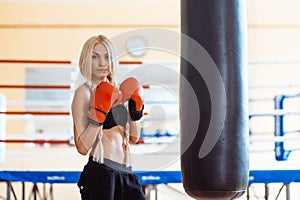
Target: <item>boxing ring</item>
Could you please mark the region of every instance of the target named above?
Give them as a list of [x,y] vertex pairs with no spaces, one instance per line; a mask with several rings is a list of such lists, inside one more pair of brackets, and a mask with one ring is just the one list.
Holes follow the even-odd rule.
[[[15,165],[7,164],[0,164],[0,183],[7,188],[0,193],[0,198],[11,199],[39,199],[53,199],[54,190],[53,185],[66,184],[76,184],[80,175],[81,169],[87,160],[77,155],[72,138],[72,134],[66,134],[62,137],[56,138],[51,137],[49,138],[38,135],[39,138],[6,138],[3,134],[0,138],[0,144],[12,145],[13,152],[8,154],[7,163],[11,163],[12,158],[9,156],[15,157],[14,160],[19,160]],[[274,145],[272,152],[277,161],[288,161],[290,154],[298,149],[287,149],[286,142],[290,139],[287,137],[289,131],[285,130],[286,116],[291,115],[297,115],[300,113],[285,111],[284,102],[290,99],[300,98],[299,94],[290,95],[286,94],[274,96],[273,101],[274,111],[270,113],[253,113],[249,115],[249,121],[251,122],[257,118],[270,117],[274,119],[274,132],[271,141]],[[251,199],[251,187],[256,184],[264,184],[264,199],[268,199],[270,190],[269,185],[272,183],[279,183],[283,185],[277,196],[279,195],[283,187],[286,188],[285,197],[287,200],[291,199],[290,184],[300,182],[300,170],[294,169],[275,170],[271,169],[259,169],[259,166],[255,166],[250,170],[249,179],[249,184],[245,198]],[[154,190],[155,196],[155,200],[159,198],[157,190],[157,185],[164,184],[177,184],[182,182],[178,159],[174,164],[162,170],[143,170],[143,166],[134,168],[134,173],[138,176],[141,183],[149,190]],[[50,111],[6,110],[6,107],[0,110],[0,117],[7,117],[7,120],[22,120],[20,116],[30,115],[41,117],[36,120],[47,121],[43,117],[49,118],[53,117],[57,117],[64,122],[71,130],[70,123],[70,112],[62,110],[56,111]],[[166,143],[157,141],[173,140],[176,134],[162,133],[159,132],[154,134],[142,134],[141,143],[133,146],[135,151],[145,148],[152,148],[148,145],[156,145],[155,147]],[[0,90],[28,89],[67,90],[72,92],[74,89],[72,85],[48,85],[42,84],[38,85],[4,84],[0,84]],[[57,65],[65,65],[70,67],[70,74],[74,73],[73,69],[77,65],[70,61],[53,61],[31,60],[0,60],[0,63],[36,64]],[[61,152],[65,152],[72,162],[63,164],[65,157],[55,156]],[[120,66],[133,65],[141,66],[144,62],[120,62]],[[51,162],[57,162],[55,166],[49,167],[40,163],[48,160]],[[37,164],[25,163],[33,159],[45,159]],[[21,184],[21,194],[18,194],[14,188],[16,184]],[[31,153],[35,153],[35,148],[40,154],[35,158],[29,158]],[[17,151],[29,146],[30,150],[25,150],[17,156]],[[256,134],[250,127],[250,138]],[[144,88],[151,89],[151,85],[144,85]],[[163,102],[173,104],[176,106],[178,102]],[[71,79],[74,83],[74,75],[71,75]],[[47,155],[51,155],[49,159],[45,158]],[[28,183],[32,184],[28,190]],[[150,192],[147,198],[151,199]],[[154,159],[150,155],[148,159]],[[254,136],[252,142],[256,139]],[[179,152],[170,152],[174,154]],[[10,137],[14,136],[11,133]],[[158,101],[155,103],[162,103]],[[291,132],[298,132],[297,130]]]

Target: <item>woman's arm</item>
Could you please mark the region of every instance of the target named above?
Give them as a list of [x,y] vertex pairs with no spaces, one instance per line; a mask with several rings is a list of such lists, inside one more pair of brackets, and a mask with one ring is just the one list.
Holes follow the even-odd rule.
[[129,140],[133,143],[137,143],[140,137],[140,126],[139,121],[129,121],[130,126],[129,131]]
[[75,92],[72,104],[72,113],[74,128],[74,135],[75,145],[77,149],[78,152],[83,155],[86,155],[94,143],[96,139],[98,133],[101,127],[91,124],[90,125],[87,121],[87,115],[89,104],[90,92],[84,87],[86,86],[81,86]]

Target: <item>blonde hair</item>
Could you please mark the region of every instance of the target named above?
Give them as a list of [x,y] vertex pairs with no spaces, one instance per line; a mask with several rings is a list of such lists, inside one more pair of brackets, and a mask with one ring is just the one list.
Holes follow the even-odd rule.
[[83,47],[80,55],[79,64],[80,71],[83,76],[90,82],[92,81],[92,54],[93,50],[96,45],[101,43],[102,44],[106,47],[108,53],[109,61],[109,66],[110,72],[107,78],[110,83],[116,84],[115,82],[114,73],[119,63],[118,62],[116,49],[114,44],[106,36],[102,35],[97,35],[99,36],[94,36],[88,39],[85,43]]

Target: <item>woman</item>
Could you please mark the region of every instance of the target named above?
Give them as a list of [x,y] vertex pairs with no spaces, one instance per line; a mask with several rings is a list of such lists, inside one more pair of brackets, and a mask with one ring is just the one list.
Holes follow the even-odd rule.
[[74,125],[74,138],[76,147],[79,153],[83,155],[89,154],[89,160],[82,172],[78,184],[82,199],[87,200],[144,200],[145,198],[138,180],[131,170],[129,155],[129,141],[136,144],[140,135],[138,120],[142,117],[143,107],[143,103],[141,93],[142,88],[136,79],[130,78],[124,81],[120,86],[120,91],[116,86],[114,79],[114,70],[118,64],[116,53],[113,43],[106,37],[101,35],[92,37],[85,42],[81,53],[79,63],[80,72],[85,77],[87,81],[76,89],[72,104],[72,113]]

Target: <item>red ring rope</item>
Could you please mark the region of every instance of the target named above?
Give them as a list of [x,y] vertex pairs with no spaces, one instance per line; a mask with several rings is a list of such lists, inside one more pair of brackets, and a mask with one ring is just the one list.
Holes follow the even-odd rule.
[[61,60],[28,60],[22,59],[18,60],[14,59],[0,59],[0,63],[25,63],[42,64],[71,64],[71,61]]
[[70,115],[70,112],[57,112],[41,111],[7,111],[5,112],[0,112],[0,114],[15,115],[23,115],[27,114],[38,115]]
[[[70,65],[72,62],[73,61],[63,60],[31,60],[19,59],[21,60],[13,59],[0,59],[0,63],[24,63],[41,64],[66,64]],[[134,64],[138,65],[142,64],[142,61],[119,61],[119,64],[127,65]]]
[[119,64],[123,65],[121,64],[126,65],[132,65],[130,64],[137,65],[141,65],[142,63],[142,61],[119,61]]
[[70,86],[68,85],[0,85],[0,88],[13,88],[30,89],[70,89]]
[[52,144],[70,144],[70,140],[53,140],[37,139],[2,139],[4,140],[0,140],[0,142],[11,143],[32,143],[43,144],[47,143]]
[[[11,85],[3,84],[5,85],[0,85],[0,88],[17,89],[69,89],[72,87],[69,85]],[[145,89],[149,89],[151,87],[148,85],[143,85],[144,90]]]

